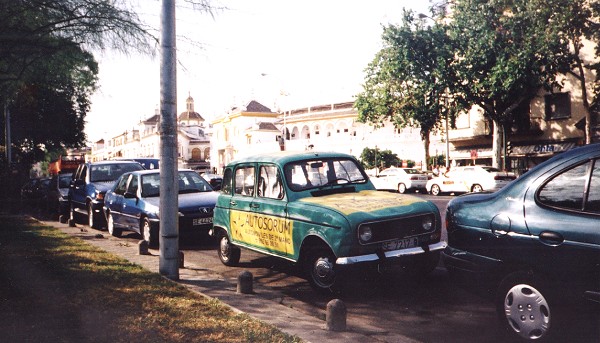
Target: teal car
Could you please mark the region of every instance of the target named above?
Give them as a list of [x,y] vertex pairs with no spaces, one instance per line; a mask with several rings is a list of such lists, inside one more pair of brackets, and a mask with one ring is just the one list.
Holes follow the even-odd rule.
[[335,153],[281,153],[248,157],[231,163],[224,168],[222,188],[215,207],[212,235],[218,237],[218,255],[224,265],[236,265],[240,258],[240,248],[249,249],[301,264],[311,285],[318,290],[327,292],[340,290],[342,286],[340,275],[358,267],[367,266],[374,268],[398,264],[413,268],[424,274],[431,272],[438,264],[440,251],[447,246],[441,239],[441,222],[439,210],[433,203],[414,196],[377,191],[356,159],[350,155]]
[[[497,192],[461,195],[447,204],[446,218],[449,246],[443,253],[444,264],[451,274],[471,287],[477,283],[492,291],[501,324],[509,335],[517,339],[527,341],[552,339],[556,341],[588,341],[575,336],[586,330],[569,329],[569,323],[582,319],[586,321],[600,313],[600,217],[600,144],[592,144],[564,152],[540,164]],[[568,337],[557,337],[567,333]],[[594,330],[599,329],[596,322]]]

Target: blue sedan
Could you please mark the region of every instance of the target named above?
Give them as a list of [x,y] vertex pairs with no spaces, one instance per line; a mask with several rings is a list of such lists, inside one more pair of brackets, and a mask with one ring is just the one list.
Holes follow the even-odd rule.
[[568,341],[583,341],[577,335],[584,334],[586,330],[563,330],[576,321],[590,321],[600,312],[597,306],[600,301],[600,144],[591,144],[562,153],[535,167],[496,193],[486,194],[470,194],[454,198],[448,203],[446,217],[448,237],[448,246],[443,255],[445,265],[452,274],[460,278],[466,277],[471,285],[476,281],[492,287],[501,324],[509,335],[521,340],[545,340],[570,331]]
[[[104,209],[109,233],[119,238],[124,230],[138,232],[151,247],[158,247],[159,237],[159,203],[160,175],[158,170],[142,170],[124,174],[120,177],[111,190],[106,194]],[[207,232],[212,228],[213,212],[218,195],[207,182],[195,172],[190,170],[179,170],[178,175],[179,193],[178,197],[179,209],[179,231],[186,230],[196,232]]]

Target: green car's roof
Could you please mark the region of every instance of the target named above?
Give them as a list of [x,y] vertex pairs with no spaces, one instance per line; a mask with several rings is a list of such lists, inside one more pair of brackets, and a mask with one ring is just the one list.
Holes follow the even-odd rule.
[[311,159],[320,158],[318,159],[337,158],[344,158],[355,159],[354,156],[347,154],[335,152],[295,152],[283,151],[281,152],[277,152],[266,154],[261,154],[249,156],[237,159],[228,164],[229,166],[242,163],[265,162],[272,163],[280,165],[284,165],[290,162],[301,160]]

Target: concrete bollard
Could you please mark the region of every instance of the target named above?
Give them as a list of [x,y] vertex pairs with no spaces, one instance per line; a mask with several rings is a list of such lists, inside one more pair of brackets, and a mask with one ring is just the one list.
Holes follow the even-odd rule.
[[179,251],[179,268],[184,268],[184,255],[183,251]]
[[141,255],[148,255],[149,253],[148,246],[148,242],[144,240],[140,240],[138,244],[138,254]]
[[346,331],[346,321],[347,311],[345,303],[339,299],[334,299],[328,302],[326,312],[326,329],[330,331]]
[[245,294],[249,294],[253,293],[253,276],[251,272],[247,271],[243,271],[238,275],[237,292],[238,293]]
[[76,224],[74,219],[68,219],[68,223],[69,227],[76,227]]

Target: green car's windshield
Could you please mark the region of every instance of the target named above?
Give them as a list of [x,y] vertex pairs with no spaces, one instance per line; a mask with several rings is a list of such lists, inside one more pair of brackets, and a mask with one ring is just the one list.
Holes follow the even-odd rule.
[[311,159],[289,163],[284,167],[285,177],[289,188],[294,191],[301,191],[333,185],[343,185],[366,182],[366,178],[355,161],[348,159]]

